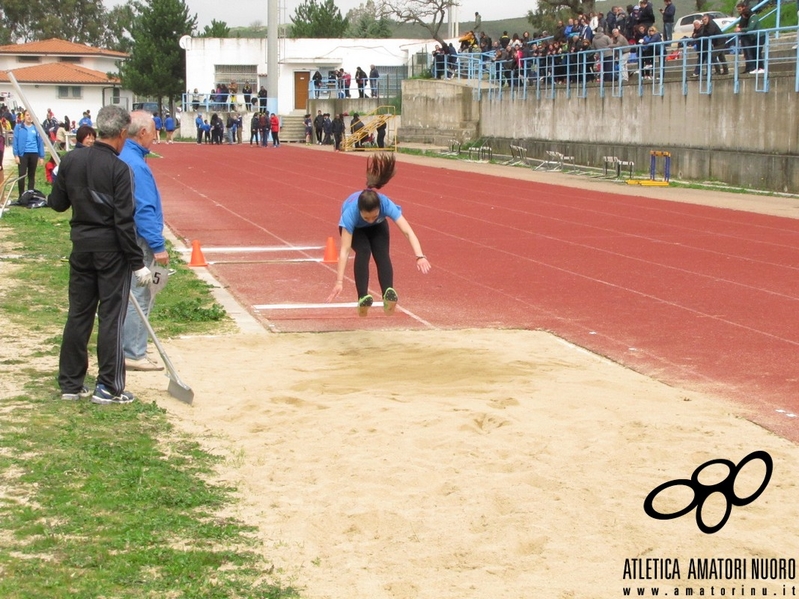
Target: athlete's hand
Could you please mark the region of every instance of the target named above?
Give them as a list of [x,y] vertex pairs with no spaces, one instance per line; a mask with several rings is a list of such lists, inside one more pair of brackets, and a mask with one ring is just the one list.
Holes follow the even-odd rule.
[[427,274],[432,268],[430,263],[426,257],[417,259],[417,269],[423,273],[423,274]]
[[134,276],[136,277],[138,286],[143,287],[150,285],[152,281],[152,272],[146,266],[133,272]]
[[334,287],[327,299],[328,303],[332,301],[340,294],[343,289],[343,282],[337,282]]

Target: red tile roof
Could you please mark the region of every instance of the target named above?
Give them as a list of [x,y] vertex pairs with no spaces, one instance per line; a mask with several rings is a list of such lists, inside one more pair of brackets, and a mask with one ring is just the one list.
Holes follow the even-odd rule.
[[0,46],[0,54],[27,55],[88,56],[102,56],[119,58],[123,59],[128,58],[128,54],[111,50],[89,46],[55,38],[51,39],[31,42],[23,44],[15,44]]
[[[19,83],[38,84],[54,84],[75,85],[98,84],[119,84],[120,80],[115,77],[109,78],[108,74],[71,63],[64,63],[58,62],[13,69],[14,76]],[[0,71],[0,84],[9,82],[8,71]]]

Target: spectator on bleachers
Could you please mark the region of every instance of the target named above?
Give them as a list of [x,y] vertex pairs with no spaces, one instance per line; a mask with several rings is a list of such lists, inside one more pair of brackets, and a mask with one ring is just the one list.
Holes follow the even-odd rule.
[[432,66],[431,73],[435,79],[441,79],[444,75],[446,68],[446,55],[438,44],[436,45],[432,54]]
[[673,32],[675,15],[676,15],[676,8],[671,0],[664,0],[666,7],[659,9],[662,16],[663,24],[663,37],[664,41],[671,41]]
[[652,79],[653,71],[653,66],[656,58],[662,57],[663,47],[660,43],[662,40],[662,36],[655,26],[650,26],[647,33],[644,37],[642,42],[643,46],[642,50],[643,74],[643,79]]
[[618,8],[617,6],[612,6],[608,12],[605,17],[606,22],[605,31],[612,33],[613,29],[617,28],[616,12]]
[[[627,24],[628,34],[627,36],[630,43],[638,43],[635,39],[637,36],[639,23],[640,7],[636,5],[634,6],[628,6],[628,26]],[[643,26],[645,32],[647,26]]]
[[559,43],[565,42],[567,38],[566,29],[566,24],[560,19],[557,23],[553,36],[553,40]]
[[368,78],[366,72],[358,66],[355,73],[356,84],[358,89],[359,98],[365,98],[365,87],[367,79]]
[[654,26],[655,20],[654,12],[652,4],[647,0],[640,0],[639,5],[640,6],[637,23],[639,24],[643,24],[648,31],[650,27]]
[[743,1],[738,3],[736,7],[738,11],[740,18],[736,31],[741,33],[741,41],[745,57],[745,68],[744,73],[763,73],[761,54],[761,44],[762,40],[757,32],[760,28],[759,18]]
[[703,31],[702,22],[699,18],[693,21],[693,28],[691,36],[692,43],[697,53],[697,61],[694,70],[691,74],[691,77],[699,77],[702,72],[704,64],[708,56],[708,45],[709,41],[705,36]]
[[457,51],[451,41],[446,48],[447,52],[447,69],[446,78],[450,79],[456,75],[457,71]]
[[617,27],[612,32],[611,39],[612,41],[611,46],[614,50],[614,58],[616,62],[621,81],[625,82],[629,80],[628,67],[628,62],[630,50],[628,40]]
[[591,47],[597,51],[597,55],[598,61],[601,65],[601,69],[602,77],[605,82],[609,82],[613,81],[613,75],[614,71],[612,53],[611,49],[612,43],[610,36],[606,35],[601,27],[598,27],[595,34]]
[[717,23],[712,19],[710,15],[706,14],[702,16],[702,26],[703,34],[706,38],[710,38],[710,42],[711,64],[713,65],[715,73],[726,75],[728,74],[728,68],[725,55],[726,45],[722,30]]
[[503,31],[503,33],[500,37],[498,41],[501,48],[506,48],[510,41],[510,36],[509,36],[507,31]]

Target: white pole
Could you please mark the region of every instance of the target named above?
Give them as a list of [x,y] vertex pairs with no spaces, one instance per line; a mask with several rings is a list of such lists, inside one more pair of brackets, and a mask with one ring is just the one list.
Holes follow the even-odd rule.
[[42,138],[50,153],[57,165],[60,164],[60,158],[51,141],[44,131],[42,126],[35,112],[31,107],[12,71],[8,71],[7,74],[22,104],[31,115],[35,126],[39,134]]
[[278,46],[278,23],[279,19],[278,0],[268,0],[267,11],[267,84],[266,86],[268,97],[276,102],[278,95],[279,67]]

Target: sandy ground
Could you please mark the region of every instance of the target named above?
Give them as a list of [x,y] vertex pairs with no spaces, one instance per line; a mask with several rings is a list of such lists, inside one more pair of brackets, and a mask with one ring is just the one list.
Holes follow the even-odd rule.
[[[309,599],[597,598],[624,597],[623,587],[659,588],[661,596],[691,587],[695,593],[735,596],[766,588],[770,596],[799,584],[788,570],[768,580],[754,580],[751,558],[795,558],[799,552],[799,453],[796,446],[749,422],[736,407],[709,396],[668,387],[542,332],[511,330],[360,331],[317,334],[270,334],[219,289],[222,302],[235,313],[242,331],[232,335],[165,340],[169,356],[197,396],[190,407],[167,395],[164,373],[129,373],[129,389],[166,408],[177,426],[195,436],[208,449],[226,457],[219,478],[238,486],[240,498],[231,513],[257,528],[265,559],[281,582],[296,584]],[[706,460],[725,458],[736,464],[757,449],[773,458],[773,473],[763,494],[749,505],[733,506],[728,523],[714,535],[698,530],[695,510],[678,519],[659,522],[642,509],[647,493],[668,480],[687,478]],[[447,161],[442,166],[536,178],[545,181],[700,202],[793,217],[799,216],[798,199],[626,187],[563,175]],[[739,497],[749,497],[766,477],[764,462],[756,459],[740,470],[731,487]],[[713,579],[690,578],[690,567],[714,558],[728,558],[740,567]],[[654,507],[667,513],[688,505],[694,493],[682,486],[659,495]],[[705,503],[700,517],[711,526],[720,520],[727,502],[717,491]],[[706,467],[698,480],[705,486],[733,477],[727,466]]]

